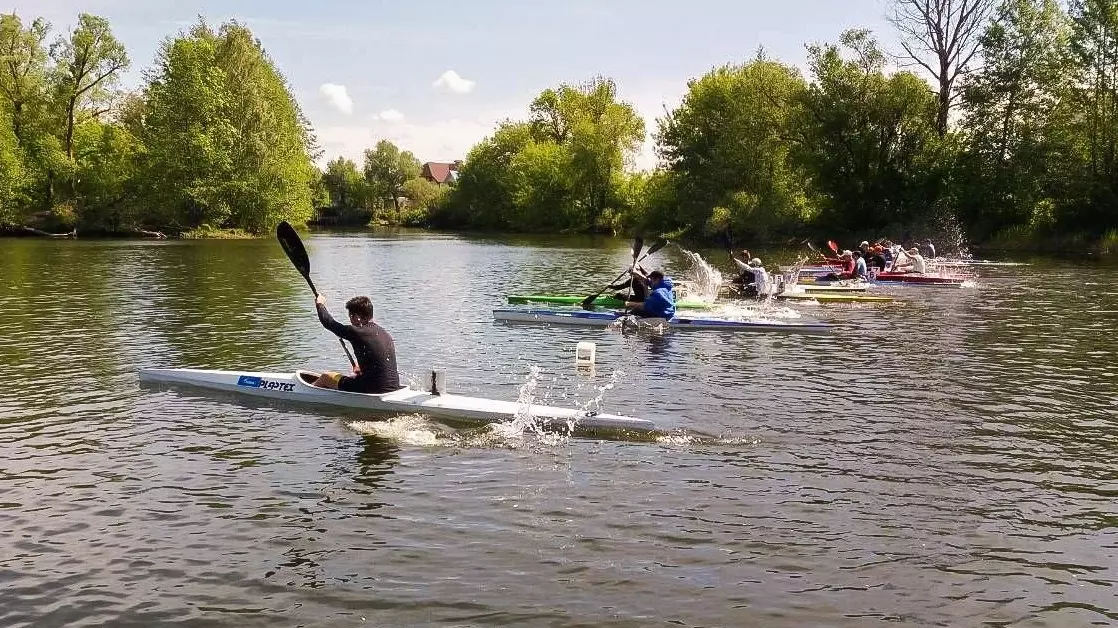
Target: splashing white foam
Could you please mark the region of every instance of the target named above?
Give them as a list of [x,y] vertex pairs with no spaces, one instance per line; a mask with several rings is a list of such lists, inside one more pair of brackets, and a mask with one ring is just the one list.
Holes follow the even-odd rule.
[[440,434],[430,424],[424,416],[419,414],[412,414],[399,416],[384,420],[370,421],[354,421],[347,424],[349,428],[359,433],[378,437],[398,443],[419,446],[436,446],[441,444]]
[[683,277],[691,284],[691,291],[687,296],[691,298],[698,298],[708,303],[713,303],[717,298],[723,282],[723,277],[720,271],[704,260],[700,254],[681,248],[681,250],[691,263],[689,269],[683,273]]

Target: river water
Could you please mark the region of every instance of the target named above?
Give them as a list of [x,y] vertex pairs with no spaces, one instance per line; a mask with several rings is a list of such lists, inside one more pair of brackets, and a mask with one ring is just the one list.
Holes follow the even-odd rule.
[[[891,288],[902,301],[883,305],[798,305],[777,314],[831,322],[828,335],[675,331],[663,335],[493,322],[491,312],[509,292],[590,292],[626,266],[627,243],[619,240],[494,238],[389,232],[307,236],[315,282],[339,318],[345,298],[360,292],[374,297],[378,319],[395,337],[404,378],[419,381],[431,367],[446,369],[452,391],[513,401],[529,383],[536,402],[601,409],[651,419],[673,435],[652,441],[543,435],[514,428],[455,430],[417,415],[379,421],[355,411],[321,411],[138,385],[137,369],[154,365],[266,370],[343,367],[344,355],[314,317],[311,295],[274,240],[197,242],[0,240],[0,352],[7,379],[0,395],[0,626],[366,626],[440,625],[639,626],[1078,626],[1118,624],[1118,365],[1116,269],[1102,263],[1038,259],[1030,266],[984,268],[972,288]],[[683,253],[670,245],[655,262],[677,276],[694,272]],[[574,344],[585,339],[598,344],[594,373],[574,368]],[[705,254],[728,272],[726,253]]]

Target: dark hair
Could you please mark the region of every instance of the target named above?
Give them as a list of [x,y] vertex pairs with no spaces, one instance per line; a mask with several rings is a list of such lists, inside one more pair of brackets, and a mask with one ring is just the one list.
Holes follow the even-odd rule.
[[346,302],[345,306],[349,314],[363,320],[369,320],[373,318],[374,314],[374,309],[371,300],[366,296],[358,296],[350,299]]
[[648,278],[651,280],[663,279],[664,275],[661,271],[655,270],[648,274]]
[[853,257],[861,257],[862,255],[862,251],[860,250],[855,250],[851,253]]

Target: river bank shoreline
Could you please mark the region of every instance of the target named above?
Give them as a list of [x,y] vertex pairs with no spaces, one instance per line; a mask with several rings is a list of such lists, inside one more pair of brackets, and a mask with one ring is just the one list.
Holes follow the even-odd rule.
[[[1112,230],[1104,234],[1050,234],[1040,235],[1019,230],[1012,233],[1004,233],[985,241],[969,242],[964,247],[973,255],[1007,254],[1084,255],[1106,257],[1118,255],[1118,230]],[[128,239],[193,240],[205,239],[216,240],[269,238],[270,234],[254,234],[241,229],[225,229],[206,226],[179,233],[140,229],[114,230],[80,230],[76,228],[61,233],[26,225],[12,226],[0,226],[0,239],[15,239],[34,238],[68,240],[101,240]],[[549,236],[563,237],[584,236],[590,238],[625,237],[594,233],[529,233],[474,230],[452,230],[400,225],[377,224],[364,226],[342,225],[310,225],[305,228],[309,233],[330,233],[339,232],[362,233],[396,229],[441,234],[482,237]],[[825,238],[794,238],[760,242],[754,241],[735,243],[735,246],[756,249],[797,246],[809,241],[823,242]],[[724,243],[715,239],[681,238],[678,243],[689,248],[724,248]],[[837,239],[841,242],[852,242],[860,237],[847,235]]]

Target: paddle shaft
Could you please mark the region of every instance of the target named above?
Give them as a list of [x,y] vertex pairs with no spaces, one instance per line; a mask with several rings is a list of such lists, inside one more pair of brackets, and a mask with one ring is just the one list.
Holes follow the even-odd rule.
[[[290,261],[307,283],[316,299],[320,296],[310,276],[310,268],[309,257],[297,233],[285,220],[277,228],[277,238]],[[351,366],[356,368],[356,362],[343,339],[337,338]]]
[[[631,271],[627,270],[621,273],[612,281],[600,290],[583,300],[582,305],[585,309],[590,309],[595,301],[604,291],[612,288],[614,283]],[[634,252],[634,262],[630,268],[635,268],[642,261],[650,255],[660,250],[669,243],[667,240],[661,239],[654,243],[638,260]],[[634,247],[635,251],[639,252],[640,248]],[[631,280],[629,285],[630,293],[631,296]]]

